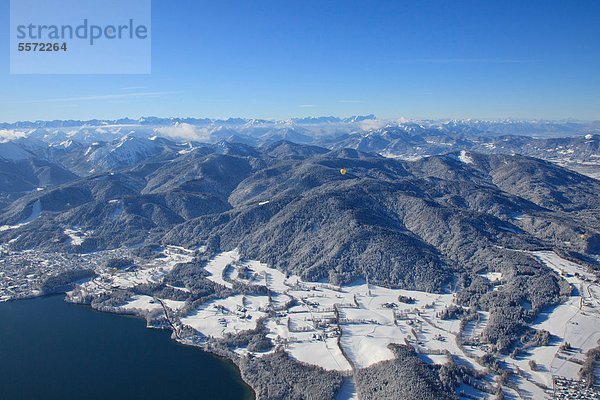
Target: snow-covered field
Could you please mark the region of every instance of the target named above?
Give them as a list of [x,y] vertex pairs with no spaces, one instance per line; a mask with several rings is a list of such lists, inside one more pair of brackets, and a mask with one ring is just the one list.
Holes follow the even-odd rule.
[[230,265],[239,261],[240,256],[237,250],[222,253],[210,261],[208,265],[206,266],[206,270],[211,274],[208,279],[216,283],[231,289],[233,286],[232,284],[224,279],[225,269]]
[[459,160],[464,163],[468,164],[472,164],[474,163],[473,159],[470,154],[467,151],[463,150],[462,149],[459,155]]
[[30,223],[39,217],[41,213],[41,204],[40,200],[36,200],[31,207],[31,213],[29,217],[15,225],[6,225],[0,226],[0,231],[5,231],[19,228]]
[[159,302],[158,302],[149,296],[142,295],[140,296],[134,296],[130,302],[120,308],[129,311],[138,311],[142,313],[148,312],[156,310],[162,310],[162,307]]
[[497,282],[502,280],[503,274],[499,272],[487,272],[480,275],[484,277],[487,279],[492,282]]
[[[236,280],[244,284],[267,286],[272,296],[236,296],[207,303],[180,320],[183,325],[190,326],[206,337],[221,337],[226,333],[233,333],[255,328],[257,319],[264,318],[269,337],[277,344],[284,346],[291,356],[301,361],[317,365],[329,370],[349,371],[355,368],[362,368],[384,360],[392,359],[393,355],[387,346],[391,343],[403,344],[409,341],[428,353],[433,353],[431,359],[435,362],[446,362],[446,357],[436,357],[447,348],[466,358],[458,348],[454,336],[460,327],[458,321],[439,321],[439,326],[431,323],[442,310],[453,301],[453,294],[434,294],[422,292],[390,289],[364,283],[340,287],[323,283],[305,282],[296,276],[288,276],[257,261],[242,261],[236,250],[222,253],[210,260],[206,268],[210,274],[209,279],[226,287],[232,287],[232,282]],[[410,304],[399,302],[399,295],[414,299]],[[294,305],[285,307],[293,299]]]
[[227,333],[233,334],[254,329],[257,325],[257,321],[262,318],[266,317],[266,312],[260,310],[266,309],[268,302],[268,296],[251,296],[238,295],[206,303],[199,308],[194,313],[180,319],[181,323],[191,327],[208,337],[221,338]]
[[81,246],[85,240],[88,235],[88,232],[84,232],[78,229],[65,229],[64,232],[69,238],[71,246]]
[[293,341],[289,343],[286,349],[293,357],[300,361],[320,366],[328,370],[351,371],[351,366],[342,353],[337,343],[337,338],[328,338],[324,340],[313,340],[308,337],[308,334],[304,334],[305,338],[297,337],[297,341]]
[[[531,393],[534,398],[544,398],[548,396],[540,387],[540,385],[552,388],[552,375],[574,379],[578,379],[578,372],[581,367],[580,362],[585,359],[585,354],[588,350],[597,346],[600,339],[600,315],[599,286],[593,282],[595,278],[583,267],[571,261],[562,258],[552,251],[539,251],[531,253],[542,263],[555,271],[571,284],[573,290],[572,295],[567,302],[547,310],[538,317],[532,327],[536,329],[549,331],[553,338],[548,346],[536,347],[528,351],[527,355],[519,357],[515,360],[506,356],[505,361],[515,369],[518,367],[522,376],[518,383],[522,389]],[[529,365],[531,359],[539,366],[533,372]],[[561,344],[570,343],[571,350],[561,350]]]

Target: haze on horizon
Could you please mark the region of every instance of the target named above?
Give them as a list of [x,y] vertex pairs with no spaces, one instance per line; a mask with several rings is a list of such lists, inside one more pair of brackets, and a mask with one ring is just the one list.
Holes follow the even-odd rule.
[[[0,62],[0,121],[75,119],[112,119],[153,115],[164,117],[179,116],[219,118],[238,117],[277,119],[325,115],[341,116],[374,114],[383,119],[402,117],[413,119],[563,119],[600,120],[600,27],[595,19],[600,12],[600,2],[532,1],[483,2],[470,0],[449,2],[435,0],[358,2],[334,0],[325,4],[314,0],[287,2],[270,0],[252,4],[241,0],[226,2],[195,2],[155,0],[153,4],[153,62],[151,75],[9,75],[8,31],[1,31],[0,49],[5,55]],[[8,21],[9,1],[0,3],[0,14]]]

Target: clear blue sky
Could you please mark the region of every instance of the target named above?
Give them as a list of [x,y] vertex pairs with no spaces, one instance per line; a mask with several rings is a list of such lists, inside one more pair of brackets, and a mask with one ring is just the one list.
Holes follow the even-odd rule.
[[419,0],[364,1],[312,0],[153,0],[152,75],[93,75],[89,76],[9,75],[8,38],[9,0],[0,0],[0,13],[4,26],[0,34],[0,121],[32,119],[74,119],[161,116],[288,118],[292,116],[374,114],[383,117],[436,118],[560,118],[600,119],[600,1],[506,0],[441,1]]

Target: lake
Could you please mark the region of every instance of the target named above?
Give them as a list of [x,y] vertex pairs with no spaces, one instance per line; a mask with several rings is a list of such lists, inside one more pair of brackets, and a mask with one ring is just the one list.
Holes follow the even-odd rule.
[[228,361],[194,348],[181,345],[170,339],[170,332],[146,329],[144,320],[136,318],[94,311],[89,307],[65,303],[62,295],[33,299],[0,303],[0,400],[29,399],[61,400],[68,399],[155,400],[179,399],[231,399],[242,400],[254,398],[253,392],[242,380],[236,367]]

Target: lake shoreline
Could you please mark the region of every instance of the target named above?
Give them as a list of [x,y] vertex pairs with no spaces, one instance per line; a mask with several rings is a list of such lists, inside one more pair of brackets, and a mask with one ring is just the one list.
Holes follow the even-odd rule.
[[[65,293],[39,295],[26,299],[15,299],[0,303],[0,335],[5,343],[0,343],[0,352],[7,364],[1,370],[16,365],[0,378],[1,391],[8,394],[6,398],[27,398],[32,396],[19,394],[21,390],[28,392],[24,378],[33,363],[52,369],[47,374],[41,369],[35,383],[42,385],[44,380],[50,381],[59,393],[70,390],[50,378],[55,375],[55,370],[68,369],[72,363],[82,363],[86,369],[103,371],[105,366],[110,369],[115,367],[112,362],[86,360],[90,352],[106,358],[105,352],[118,351],[113,348],[96,348],[88,343],[98,343],[105,346],[111,340],[119,346],[131,342],[132,351],[117,353],[132,365],[143,366],[144,371],[140,372],[117,365],[115,366],[132,375],[131,382],[141,381],[146,385],[159,384],[152,379],[146,379],[145,374],[160,376],[157,371],[168,375],[166,382],[177,382],[180,374],[191,377],[178,387],[171,386],[168,393],[179,391],[185,393],[177,398],[199,398],[189,393],[204,393],[205,386],[196,391],[198,377],[205,381],[205,385],[211,385],[208,392],[219,398],[242,399],[256,399],[256,394],[250,385],[244,381],[238,365],[228,357],[208,351],[199,346],[173,340],[172,329],[158,329],[146,326],[156,333],[172,331],[168,341],[178,346],[165,345],[166,334],[155,335],[146,333],[139,335],[130,333],[139,329],[142,317],[129,313],[114,313],[96,309],[89,305],[65,301]],[[118,374],[115,386],[131,390],[129,381]],[[77,318],[92,321],[94,326],[78,326]],[[49,367],[48,357],[67,361]],[[94,313],[98,316],[123,316],[128,318],[95,318]],[[191,370],[204,370],[204,374],[191,376]],[[172,368],[164,369],[162,364],[171,362],[177,371]],[[67,306],[85,306],[69,309],[59,307],[58,302]],[[69,335],[73,336],[73,350],[70,343],[65,343]],[[140,350],[140,342],[154,343]],[[76,347],[82,347],[89,352],[75,351]],[[71,396],[59,396],[50,398],[78,398]],[[83,373],[85,380],[94,375]],[[190,353],[189,348],[197,349],[198,353]],[[44,354],[44,349],[49,349],[49,355]],[[109,378],[104,384],[112,384]],[[115,358],[116,365],[122,362]],[[136,357],[141,358],[137,365]],[[63,342],[57,345],[53,341]],[[59,347],[63,353],[53,347]],[[136,323],[122,322],[128,320]]]

